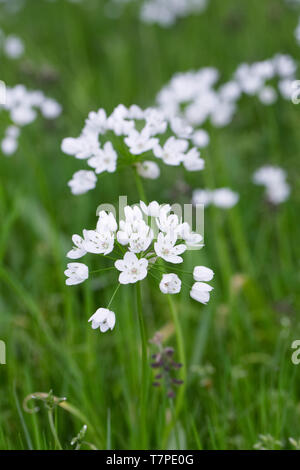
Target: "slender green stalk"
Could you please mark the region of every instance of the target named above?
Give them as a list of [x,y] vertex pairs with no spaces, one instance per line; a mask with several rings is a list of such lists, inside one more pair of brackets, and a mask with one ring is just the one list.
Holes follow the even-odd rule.
[[136,169],[135,167],[134,169],[135,179],[136,185],[139,195],[139,196],[143,202],[147,203],[147,199],[143,184],[141,178]]
[[176,309],[171,295],[167,295],[168,302],[172,316],[175,328],[176,338],[178,346],[179,359],[182,365],[182,377],[183,383],[180,387],[177,394],[176,399],[175,410],[172,410],[172,419],[171,423],[167,427],[165,431],[163,442],[163,448],[166,448],[168,438],[173,426],[176,434],[176,422],[182,408],[183,404],[184,395],[186,384],[186,361],[183,336],[181,325],[178,316],[177,309]]
[[59,439],[58,436],[54,422],[53,417],[53,410],[48,410],[48,418],[50,427],[55,443],[59,450],[63,450]]
[[142,360],[142,372],[141,376],[142,382],[141,387],[140,410],[140,419],[142,443],[142,447],[146,448],[146,410],[147,397],[148,375],[148,370],[149,368],[147,352],[147,343],[146,336],[145,327],[142,308],[141,289],[140,282],[136,283],[136,295],[137,309],[139,324],[141,338]]

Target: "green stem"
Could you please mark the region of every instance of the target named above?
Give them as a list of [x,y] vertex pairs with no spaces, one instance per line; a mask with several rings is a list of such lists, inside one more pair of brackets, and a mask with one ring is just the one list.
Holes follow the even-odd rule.
[[145,328],[143,313],[142,308],[142,304],[141,289],[140,282],[136,282],[136,295],[137,309],[139,324],[141,338],[142,360],[142,372],[141,376],[142,380],[141,392],[140,407],[140,419],[142,444],[142,448],[145,449],[146,447],[146,408],[147,398],[148,366],[149,368],[147,353],[147,344]]
[[135,167],[134,169],[135,179],[136,185],[139,195],[139,196],[144,203],[147,204],[147,198],[144,189],[143,184],[141,180],[141,178],[136,169]]
[[59,450],[62,450],[62,447],[58,437],[54,422],[53,417],[53,412],[52,410],[48,410],[48,415],[49,423],[52,434],[54,438],[55,443]]
[[176,422],[182,408],[184,395],[186,384],[186,376],[187,378],[186,369],[186,362],[184,344],[183,335],[181,326],[175,306],[171,295],[167,295],[168,302],[171,312],[175,328],[176,338],[178,346],[179,358],[182,365],[181,372],[182,370],[182,377],[183,383],[180,387],[177,394],[176,399],[175,412],[172,412],[172,420],[165,430],[163,441],[163,448],[166,447],[169,435],[173,427],[174,427],[176,434]]

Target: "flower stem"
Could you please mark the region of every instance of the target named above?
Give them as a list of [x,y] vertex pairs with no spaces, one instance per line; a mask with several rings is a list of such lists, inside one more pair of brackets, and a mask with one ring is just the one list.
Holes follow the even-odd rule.
[[62,447],[60,442],[58,436],[55,426],[53,418],[53,412],[52,410],[48,410],[48,415],[49,423],[52,434],[54,438],[55,443],[59,450],[62,450]]
[[173,320],[175,326],[176,338],[178,346],[179,358],[182,365],[182,377],[183,383],[180,387],[177,393],[176,400],[175,410],[172,410],[172,420],[169,426],[166,428],[163,441],[163,448],[165,448],[167,444],[168,437],[173,427],[175,428],[175,436],[177,431],[176,424],[177,419],[182,408],[184,395],[186,384],[186,362],[184,344],[182,329],[180,323],[178,316],[177,309],[176,309],[171,295],[169,294],[167,297]]
[[138,192],[139,196],[144,203],[147,204],[147,198],[144,189],[143,183],[142,183],[140,175],[138,173],[136,168],[134,168],[135,179],[136,185]]
[[142,372],[141,376],[142,382],[141,387],[140,410],[140,419],[142,444],[142,448],[145,449],[146,447],[146,407],[147,399],[148,371],[148,366],[149,368],[147,353],[147,343],[146,336],[145,327],[142,308],[142,304],[141,289],[140,282],[136,282],[136,295],[137,309],[141,339],[142,359]]

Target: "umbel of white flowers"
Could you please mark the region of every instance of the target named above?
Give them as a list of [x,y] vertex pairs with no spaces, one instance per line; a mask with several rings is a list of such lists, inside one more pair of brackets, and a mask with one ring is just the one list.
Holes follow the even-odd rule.
[[[223,127],[230,124],[236,112],[240,99],[245,95],[258,98],[263,105],[274,105],[280,94],[285,100],[290,100],[293,92],[293,83],[296,78],[297,64],[291,56],[284,54],[277,54],[271,58],[249,64],[245,63],[238,65],[230,80],[216,87],[220,73],[215,67],[204,67],[196,71],[190,71],[182,73],[176,73],[157,95],[156,103],[158,107],[168,119],[180,118],[186,126],[193,126],[193,128],[204,125],[208,119],[214,127]],[[274,86],[275,78],[279,82]]]
[[90,112],[80,136],[76,138],[65,138],[62,143],[62,151],[79,159],[86,160],[90,170],[79,170],[73,176],[72,180],[68,183],[73,194],[78,195],[95,188],[98,174],[105,172],[114,173],[119,163],[125,166],[134,165],[141,177],[153,179],[158,178],[160,174],[160,168],[154,160],[163,162],[167,165],[176,166],[182,165],[189,171],[199,171],[204,169],[204,161],[200,156],[199,150],[190,143],[199,140],[199,135],[194,135],[192,127],[184,124],[181,119],[177,117],[167,120],[162,112],[154,108],[142,109],[134,104],[129,109],[122,105],[118,105],[109,117],[103,108],[95,112]]
[[36,119],[38,115],[37,111],[39,110],[44,118],[52,120],[59,116],[61,114],[62,108],[58,102],[51,98],[46,97],[42,91],[36,90],[30,91],[23,85],[17,85],[11,88],[7,86],[6,91],[6,97],[5,104],[0,105],[0,111],[4,110],[8,112],[12,124],[6,128],[4,137],[1,143],[1,150],[7,157],[15,153],[18,147],[18,140],[20,133],[20,128],[31,123]]
[[[118,276],[117,289],[120,284],[133,284],[146,278],[149,273],[156,279],[163,274],[159,285],[162,294],[178,294],[181,289],[181,281],[176,273],[163,273],[161,271],[171,267],[159,262],[159,258],[170,264],[177,265],[183,262],[182,256],[188,247],[202,247],[202,236],[192,231],[190,225],[186,222],[182,222],[178,216],[172,212],[170,205],[166,204],[161,205],[154,200],[148,205],[141,201],[138,205],[125,207],[124,212],[125,216],[118,224],[112,212],[101,211],[98,220],[95,230],[83,230],[83,236],[75,234],[72,238],[74,247],[67,253],[67,257],[76,260],[89,253],[93,253],[113,259],[114,265],[111,269],[116,269]],[[212,288],[207,282],[213,279],[214,274],[212,270],[203,266],[196,266],[193,275],[195,282],[191,289],[190,294],[193,299],[204,304],[208,302]],[[72,262],[67,265],[66,277],[66,285],[75,285],[84,282],[89,276],[89,269],[84,263]],[[113,329],[115,324],[115,314],[108,308],[99,308],[90,320],[94,329],[99,327],[102,332]],[[116,257],[111,256],[115,251]],[[123,257],[119,259],[121,251]]]

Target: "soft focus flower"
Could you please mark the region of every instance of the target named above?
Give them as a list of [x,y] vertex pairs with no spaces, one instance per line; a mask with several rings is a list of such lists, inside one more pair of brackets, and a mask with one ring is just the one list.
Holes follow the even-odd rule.
[[[250,64],[245,63],[239,64],[229,81],[216,86],[219,75],[218,69],[205,67],[196,71],[191,71],[175,74],[171,79],[168,84],[163,87],[157,96],[157,106],[167,117],[170,123],[174,121],[184,123],[179,126],[178,133],[175,125],[173,128],[179,137],[183,128],[192,128],[184,137],[190,139],[198,147],[202,147],[208,144],[209,138],[200,127],[208,120],[216,127],[223,127],[230,124],[238,108],[239,101],[244,95],[255,96],[265,105],[272,105],[277,99],[277,87],[279,92],[284,99],[291,99],[292,85],[296,77],[296,63],[290,56],[277,53],[274,57]],[[272,83],[277,79],[277,85]]]
[[17,85],[14,87],[6,87],[6,97],[5,104],[0,106],[0,111],[5,111],[9,113],[10,121],[14,124],[11,124],[7,127],[1,146],[3,153],[7,155],[12,155],[18,149],[18,140],[20,133],[20,128],[33,122],[38,117],[38,110],[47,119],[54,119],[61,113],[62,107],[55,100],[48,98],[40,90],[32,91],[28,90],[24,85]]
[[181,281],[177,275],[173,273],[169,273],[171,274],[164,274],[161,281],[159,286],[162,293],[167,294],[175,294],[180,292],[181,288]]
[[95,173],[97,174],[101,173],[105,171],[110,172],[110,173],[116,171],[117,154],[112,146],[111,142],[105,142],[103,149],[99,149],[95,151],[95,155],[88,160],[88,165],[95,169]]
[[91,318],[87,321],[92,322],[92,329],[96,329],[99,328],[102,333],[103,333],[109,330],[113,330],[113,329],[115,325],[115,313],[105,308],[100,308],[90,317]]
[[23,54],[25,49],[23,41],[18,37],[14,35],[10,35],[5,38],[4,43],[4,47],[3,45],[5,55],[10,58],[12,59],[16,59],[20,58]]
[[68,183],[68,185],[71,189],[71,190],[74,195],[78,195],[83,194],[90,190],[95,188],[96,186],[97,179],[95,174],[92,171],[80,170],[75,173],[74,174],[72,178]]
[[282,168],[275,166],[267,165],[260,168],[254,173],[253,178],[253,182],[256,184],[265,186],[265,193],[267,198],[269,202],[276,205],[281,203],[287,200],[290,194],[290,187],[286,181],[286,172]]
[[160,175],[160,169],[158,165],[155,162],[151,161],[143,161],[145,162],[137,163],[136,166],[138,174],[144,178],[149,179],[157,179]]
[[67,266],[68,269],[64,272],[67,277],[66,281],[66,285],[71,286],[69,285],[74,285],[79,284],[83,282],[87,279],[88,279],[88,268],[85,264],[81,263],[69,263]]
[[147,23],[156,23],[164,27],[170,26],[176,22],[177,18],[184,17],[194,13],[201,13],[206,7],[208,0],[147,0],[142,4],[140,16],[142,20]]
[[238,193],[234,192],[229,188],[220,188],[213,190],[200,190],[198,189],[193,191],[192,201],[195,206],[203,204],[205,207],[211,204],[223,209],[227,209],[231,208],[237,204],[239,200],[239,196]]

